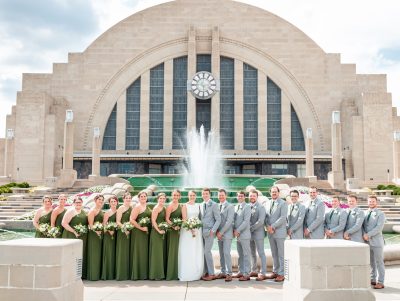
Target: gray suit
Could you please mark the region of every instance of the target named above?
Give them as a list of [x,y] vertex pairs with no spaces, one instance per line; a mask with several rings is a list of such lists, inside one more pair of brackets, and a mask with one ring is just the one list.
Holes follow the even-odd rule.
[[290,239],[303,239],[304,237],[304,220],[306,212],[306,209],[304,205],[297,202],[296,204],[292,204],[288,206],[287,226],[287,230],[291,230],[291,234]]
[[[332,208],[330,211],[325,214],[325,230],[331,230],[334,234],[333,239],[343,239],[343,232],[346,225],[347,217],[347,212],[341,208],[337,208],[337,209]],[[328,237],[326,238],[330,238],[332,237]]]
[[210,275],[214,275],[214,266],[212,254],[211,250],[214,242],[215,235],[210,236],[210,231],[212,230],[214,234],[215,234],[220,224],[221,220],[219,209],[217,204],[211,200],[207,201],[207,205],[204,201],[201,205],[201,219],[203,224],[202,233],[203,231],[204,254],[205,264],[204,268],[206,272]]
[[371,211],[366,211],[363,226],[364,232],[368,235],[369,239],[368,243],[370,247],[371,281],[375,281],[378,275],[378,282],[384,284],[385,272],[383,253],[384,243],[383,235],[382,233],[385,221],[385,215],[380,209],[375,209]]
[[234,225],[234,230],[240,233],[239,237],[237,239],[237,249],[239,257],[239,272],[243,274],[248,276],[250,273],[250,253],[251,255],[250,246],[250,242],[251,236],[250,227],[251,209],[249,204],[243,203],[235,206]]
[[221,222],[219,227],[218,232],[222,234],[222,240],[218,240],[218,242],[220,257],[221,273],[231,275],[232,273],[231,250],[231,246],[233,235],[233,227],[234,217],[235,213],[234,206],[226,201],[225,201],[223,205],[221,204],[218,205],[220,210]]
[[363,237],[363,230],[362,228],[365,216],[364,211],[357,207],[353,208],[355,209],[350,209],[348,210],[347,221],[344,233],[349,235],[350,236],[350,240],[353,241],[363,243],[364,241],[362,235]]
[[306,213],[305,222],[305,226],[310,232],[310,239],[323,239],[325,235],[324,230],[325,205],[323,201],[318,198],[314,199],[316,200],[311,201],[307,209]]
[[265,236],[264,223],[266,214],[265,209],[261,204],[256,201],[254,204],[249,204],[251,209],[250,227],[251,237],[250,244],[251,252],[252,266],[251,270],[258,273],[259,271],[257,264],[257,252],[261,261],[261,265],[260,269],[262,274],[265,275],[266,273],[266,256],[264,248],[264,240]]
[[273,259],[273,273],[283,276],[284,274],[284,242],[287,235],[286,220],[288,212],[288,207],[286,202],[279,198],[270,202],[266,212],[266,225],[271,227],[275,230],[273,234],[268,233],[269,240]]

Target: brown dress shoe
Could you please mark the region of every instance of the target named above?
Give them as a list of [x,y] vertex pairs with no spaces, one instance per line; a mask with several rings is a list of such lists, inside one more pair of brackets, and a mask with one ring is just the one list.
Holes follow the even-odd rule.
[[248,275],[251,277],[258,277],[258,273],[256,272],[252,272]]
[[256,279],[256,281],[262,281],[267,279],[267,277],[265,275],[261,274],[260,273]]
[[377,284],[376,281],[372,281],[371,279],[371,285],[374,286]]
[[216,279],[215,275],[209,275],[204,277],[203,276],[202,280],[207,281],[211,281]]
[[216,275],[215,279],[222,279],[226,278],[226,274],[222,273],[218,273],[220,274]]
[[243,276],[239,278],[239,281],[249,281],[250,279],[250,277],[248,276]]
[[231,282],[232,280],[232,276],[230,275],[226,275],[225,280],[225,282]]
[[383,289],[384,288],[384,284],[378,282],[375,286],[374,284],[374,289]]
[[268,275],[267,274],[266,279],[274,279],[278,277],[278,274],[274,273],[272,273]]
[[285,278],[284,277],[283,275],[278,275],[275,279],[274,281],[277,282],[283,282]]
[[242,273],[238,273],[234,275],[233,274],[232,278],[240,278],[244,275]]

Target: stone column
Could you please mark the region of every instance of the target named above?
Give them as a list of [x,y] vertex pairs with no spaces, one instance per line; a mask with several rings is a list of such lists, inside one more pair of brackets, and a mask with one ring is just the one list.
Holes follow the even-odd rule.
[[306,133],[306,141],[305,145],[306,155],[306,177],[314,177],[314,167],[313,148],[312,130],[311,128],[307,128]]
[[[212,49],[211,60],[212,64],[211,69],[213,75],[218,82],[220,79],[220,51],[219,34],[219,30],[218,26],[215,26],[212,31]],[[211,129],[220,136],[220,94],[216,93],[211,100]]]
[[95,126],[93,135],[92,152],[92,172],[91,176],[96,176],[96,177],[100,176],[100,128]]
[[6,140],[5,140],[4,161],[4,176],[10,180],[11,180],[13,171],[13,161],[14,139],[14,130],[12,129],[7,129]]
[[149,150],[149,128],[150,106],[150,70],[147,70],[141,77],[141,83],[140,106],[140,150]]
[[[196,72],[196,32],[194,26],[191,26],[189,30],[188,37],[188,64],[187,68],[188,72],[188,80],[191,80]],[[187,130],[191,130],[196,127],[196,101],[195,97],[191,93],[188,88],[187,101]]]
[[393,181],[396,183],[399,183],[400,181],[400,131],[396,131],[394,132],[393,151],[393,171],[394,177]]
[[334,111],[332,114],[332,146],[331,144],[332,152],[332,171],[328,173],[328,180],[332,187],[336,189],[344,189],[344,179],[342,165],[342,157],[341,134],[340,111]]
[[291,151],[291,103],[289,98],[287,94],[283,91],[281,93],[282,96],[281,101],[281,131],[282,151]]

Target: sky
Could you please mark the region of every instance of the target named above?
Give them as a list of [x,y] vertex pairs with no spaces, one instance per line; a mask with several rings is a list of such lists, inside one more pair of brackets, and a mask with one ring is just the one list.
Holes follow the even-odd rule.
[[[21,90],[22,73],[51,73],[53,63],[67,62],[68,52],[82,52],[100,35],[110,27],[137,11],[168,1],[157,0],[0,0],[0,138],[5,136],[5,116],[11,113],[11,108],[16,102],[16,92]],[[400,1],[395,0],[270,0],[243,0],[239,1],[268,10],[295,25],[311,38],[327,53],[340,53],[342,63],[354,63],[357,67],[357,73],[387,74],[388,92],[392,93],[393,106],[400,107]]]

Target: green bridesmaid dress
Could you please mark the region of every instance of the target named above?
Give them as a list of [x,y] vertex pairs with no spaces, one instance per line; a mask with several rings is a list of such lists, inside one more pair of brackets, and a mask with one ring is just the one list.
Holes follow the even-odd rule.
[[[114,231],[114,235],[112,237],[107,230],[104,234],[103,247],[102,271],[101,280],[115,280],[115,265],[116,241],[117,231]],[[108,222],[116,222],[116,213],[112,214],[114,215],[109,216]]]
[[[131,245],[134,248],[130,251],[132,252],[131,269],[132,269],[131,276],[131,280],[144,280],[148,279],[149,255],[149,233],[144,232],[136,228],[132,230],[133,234],[132,238],[133,240]],[[138,215],[136,221],[139,222],[141,218],[147,217],[151,219],[151,210],[147,205],[146,208],[142,213]],[[149,232],[151,231],[151,225],[148,225]]]
[[[88,252],[87,265],[87,279],[94,281],[100,280],[101,275],[102,253],[103,233],[99,236],[95,231],[89,230],[88,234],[87,247]],[[103,222],[104,214],[101,210],[94,218],[94,223],[98,222],[102,224]]]
[[62,220],[67,210],[68,209],[64,209],[57,217],[55,222],[55,226],[59,228],[60,229],[60,233],[58,237],[59,238],[61,238],[64,231],[64,228],[62,226]]
[[[166,234],[163,235],[159,234],[155,228],[152,228],[150,236],[149,255],[149,280],[160,280],[165,279],[165,273],[166,251]],[[156,221],[158,225],[162,222],[165,222],[165,209],[164,207],[158,215]]]
[[[44,215],[39,218],[38,222],[39,226],[41,224],[46,224],[50,225],[51,219],[52,209],[51,211]],[[35,238],[46,238],[48,237],[42,234],[44,233],[42,233],[36,229],[35,236]]]
[[[167,237],[167,271],[166,280],[178,280],[178,258],[179,240],[180,230],[176,231],[177,230],[169,229]],[[174,218],[178,218],[182,219],[182,212],[181,205],[178,205],[177,209],[171,213],[170,218],[171,222]]]
[[[115,268],[116,277],[115,279],[120,281],[125,280],[129,280],[131,271],[130,266],[130,241],[132,234],[127,235],[119,229],[116,236],[116,252],[115,261],[116,259]],[[121,223],[129,222],[132,208],[127,209],[122,215],[121,219]]]
[[[81,235],[77,238],[75,237],[74,233],[71,232],[67,230],[66,229],[63,233],[62,238],[68,239],[81,239],[83,244],[82,265],[82,279],[86,279],[87,277],[87,233]],[[81,224],[87,226],[88,224],[87,215],[84,210],[81,210],[81,212],[73,217],[70,222],[69,225],[73,228],[77,225]]]

